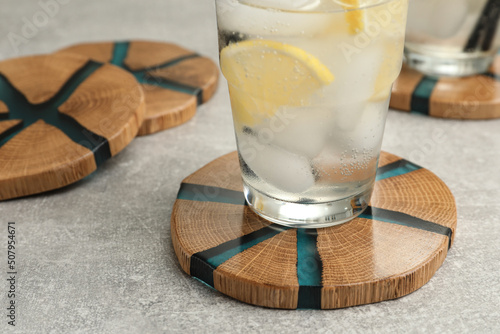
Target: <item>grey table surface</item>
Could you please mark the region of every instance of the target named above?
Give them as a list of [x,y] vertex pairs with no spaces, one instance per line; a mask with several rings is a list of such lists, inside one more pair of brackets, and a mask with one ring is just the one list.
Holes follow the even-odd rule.
[[[308,310],[291,311],[267,309],[244,304],[210,289],[182,272],[173,250],[170,233],[170,216],[180,181],[210,161],[235,149],[235,144],[226,83],[222,78],[218,90],[212,100],[200,107],[196,116],[187,124],[156,134],[138,138],[89,177],[63,189],[44,194],[0,203],[0,279],[0,329],[1,333],[92,333],[259,332],[378,333],[471,332],[484,333],[500,331],[500,232],[500,120],[480,121],[442,120],[393,111],[389,112],[383,149],[413,161],[431,170],[445,181],[455,196],[458,209],[458,228],[454,245],[445,262],[428,284],[406,297],[375,304],[331,311]],[[218,60],[217,35],[213,0],[105,0],[52,0],[28,1],[0,0],[0,59],[53,51],[70,44],[86,41],[145,39],[175,42]],[[7,325],[7,221],[16,222],[18,240],[17,326]],[[31,32],[22,27],[35,19],[40,27]],[[40,14],[51,8],[47,21]],[[59,4],[49,8],[40,3]]]

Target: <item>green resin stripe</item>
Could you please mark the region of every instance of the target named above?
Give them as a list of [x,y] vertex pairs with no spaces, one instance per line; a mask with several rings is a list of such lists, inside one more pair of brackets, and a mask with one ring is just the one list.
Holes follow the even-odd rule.
[[423,114],[425,115],[429,115],[430,107],[430,98],[433,91],[439,79],[427,76],[424,76],[419,83],[414,91],[412,95],[411,104],[411,111],[417,113]]
[[397,161],[378,168],[377,172],[376,181],[378,181],[402,175],[421,169],[423,168],[405,159],[402,159]]
[[317,249],[317,238],[318,234],[316,229],[297,229],[297,276],[299,285],[298,304],[297,308],[306,309],[320,309],[321,307],[322,269],[323,265]]
[[217,187],[208,186],[186,183],[182,183],[177,196],[177,199],[189,200],[193,201],[206,202],[211,202],[231,204],[240,205],[246,205],[244,194],[240,191],[236,191],[228,189]]
[[111,153],[107,139],[95,133],[79,124],[76,120],[69,116],[58,111],[58,108],[63,105],[76,90],[85,80],[103,65],[96,62],[89,61],[77,71],[49,101],[39,104],[31,104],[21,92],[19,92],[0,72],[0,98],[7,106],[9,110],[8,119],[15,120],[15,119],[22,120],[22,125],[9,130],[9,134],[3,134],[0,139],[0,147],[4,145],[20,132],[36,122],[41,120],[59,129],[74,142],[91,150],[94,154],[94,158],[97,166],[101,165],[104,161],[111,157]]
[[[368,219],[372,219],[386,222],[420,229],[435,233],[446,235],[450,237],[450,243],[452,230],[445,226],[428,221],[400,212],[383,209],[370,206],[358,217]],[[184,189],[178,193],[182,194],[177,198],[197,201],[235,204],[244,205],[240,202],[245,200],[243,193],[222,188],[190,184],[182,184]],[[304,237],[305,242],[312,240]]]
[[273,224],[238,238],[231,240],[209,249],[192,255],[190,263],[190,274],[211,286],[214,287],[213,275],[213,271],[220,265],[230,259],[234,256],[254,246],[279,234],[289,229],[289,228]]
[[163,78],[151,75],[151,71],[176,65],[185,60],[201,56],[195,53],[179,57],[160,64],[151,66],[137,70],[133,70],[126,66],[124,62],[128,54],[130,47],[130,42],[126,41],[122,42],[116,42],[114,45],[112,58],[110,62],[112,64],[120,67],[132,73],[139,83],[157,86],[162,88],[196,96],[198,105],[202,104],[202,89],[199,87],[194,87],[187,85]]
[[452,234],[451,228],[415,217],[401,212],[393,211],[369,206],[359,217],[367,219],[381,221],[394,224],[399,225],[410,227],[435,233],[447,236],[449,239],[449,247],[451,246]]
[[198,105],[202,104],[202,88],[194,87],[176,82],[160,77],[151,75],[149,72],[132,72],[136,79],[139,83],[157,86],[162,88],[179,92],[184,93],[190,95],[196,96]]
[[[214,202],[239,205],[247,205],[243,192],[218,187],[186,183],[182,183],[177,196],[178,199],[206,202]],[[402,175],[421,169],[422,167],[404,159],[402,159],[378,168],[376,181],[377,181]]]
[[0,147],[9,140],[17,133],[23,129],[23,125],[22,120],[21,122],[7,129],[2,133],[0,133]]
[[132,72],[136,72],[149,71],[160,69],[173,66],[176,65],[181,62],[189,59],[201,57],[199,54],[195,53],[179,57],[160,64],[147,67],[135,70],[132,70],[127,67],[125,68]]
[[117,66],[122,68],[126,68],[124,64],[124,62],[127,56],[130,45],[130,43],[126,41],[122,42],[118,42],[114,44],[112,59],[111,59],[110,63]]
[[[192,255],[190,262],[190,274],[201,281],[214,288],[213,272],[220,265],[229,260],[236,255],[241,253],[281,233],[290,229],[290,228],[273,224],[243,236],[229,241],[204,251]],[[321,295],[322,283],[321,279],[322,267],[322,263],[317,248],[317,230],[313,229],[297,229],[297,276],[299,285],[298,300],[297,308],[304,309],[321,309]]]

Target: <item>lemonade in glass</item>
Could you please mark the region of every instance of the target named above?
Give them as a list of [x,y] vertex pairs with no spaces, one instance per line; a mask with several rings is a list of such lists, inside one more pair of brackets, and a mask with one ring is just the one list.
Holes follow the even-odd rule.
[[256,213],[273,222],[294,227],[324,227],[346,222],[360,214],[368,205],[374,184],[392,85],[401,69],[408,0],[216,0],[221,69],[228,84],[246,201]]

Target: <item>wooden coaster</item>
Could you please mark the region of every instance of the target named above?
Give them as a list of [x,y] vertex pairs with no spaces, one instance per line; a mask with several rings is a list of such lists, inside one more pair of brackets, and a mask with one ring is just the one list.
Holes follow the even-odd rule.
[[454,198],[444,183],[431,172],[393,155],[382,152],[376,184],[370,207],[359,217],[342,225],[321,229],[292,229],[273,224],[254,214],[245,204],[237,154],[233,152],[210,163],[185,179],[182,184],[171,216],[171,232],[173,245],[181,266],[185,272],[223,293],[246,303],[274,308],[294,309],[298,308],[333,309],[394,299],[411,293],[425,284],[442,264],[453,241],[457,218]]
[[100,64],[80,55],[56,54],[13,59],[0,62],[0,200],[35,194],[65,186],[81,179],[92,172],[107,159],[121,151],[135,137],[143,118],[146,107],[143,93],[133,76],[129,73],[109,64]]
[[209,59],[177,45],[166,43],[139,41],[111,43],[113,42],[80,44],[58,51],[64,53],[78,53],[90,57],[95,61],[112,63],[131,72],[142,85],[145,94],[147,107],[144,122],[140,129],[138,135],[144,135],[161,131],[185,123],[194,116],[197,106],[209,100],[215,92],[217,85],[219,73],[218,67]]
[[484,74],[462,78],[438,77],[427,76],[404,65],[400,74],[393,86],[390,107],[394,109],[422,114],[440,118],[461,119],[491,119],[500,117],[500,56],[497,56],[488,72]]

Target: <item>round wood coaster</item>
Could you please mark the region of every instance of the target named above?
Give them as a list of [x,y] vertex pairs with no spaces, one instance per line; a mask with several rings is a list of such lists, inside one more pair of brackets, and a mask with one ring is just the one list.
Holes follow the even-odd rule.
[[78,53],[90,57],[95,61],[112,63],[131,72],[142,85],[145,94],[147,107],[144,122],[140,129],[138,135],[144,135],[153,133],[185,123],[194,116],[197,106],[209,100],[215,92],[217,85],[219,73],[218,67],[209,59],[194,52],[173,44],[167,43],[140,41],[111,42],[80,44],[58,51],[64,53]]
[[440,77],[427,76],[404,65],[400,74],[393,86],[390,107],[398,110],[417,113],[441,118],[458,119],[487,119],[500,118],[500,56],[497,56],[488,72],[484,74],[462,78]]
[[0,200],[35,194],[65,186],[81,179],[91,173],[106,160],[120,151],[135,137],[144,116],[145,104],[143,92],[131,74],[108,64],[101,64],[80,55],[56,54],[13,59],[0,62]]
[[171,232],[173,245],[181,266],[185,272],[227,295],[251,304],[274,308],[294,309],[298,308],[333,309],[394,299],[411,293],[425,284],[442,264],[453,241],[457,218],[454,198],[444,183],[431,172],[396,156],[383,152],[380,158],[377,180],[370,206],[361,216],[345,224],[321,229],[292,229],[270,223],[253,213],[245,203],[237,154],[233,152],[210,163],[185,179],[182,184],[171,216]]

